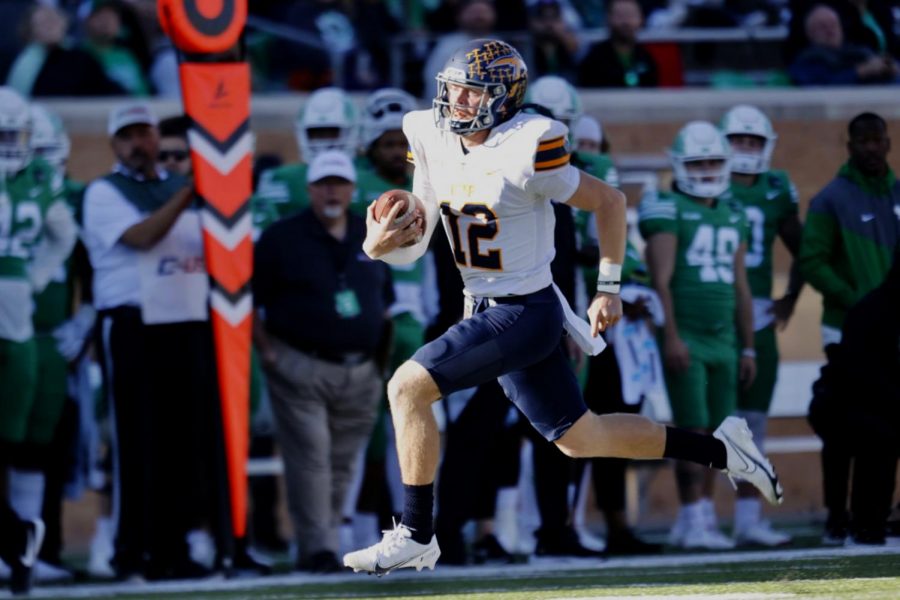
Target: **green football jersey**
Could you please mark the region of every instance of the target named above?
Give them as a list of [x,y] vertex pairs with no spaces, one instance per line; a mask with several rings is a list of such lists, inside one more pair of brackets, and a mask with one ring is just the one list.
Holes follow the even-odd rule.
[[779,228],[784,220],[798,214],[798,196],[794,186],[785,172],[773,170],[759,176],[755,184],[751,186],[731,184],[730,195],[743,205],[749,229],[749,237],[746,261],[749,282],[753,298],[770,298],[772,290],[773,254],[773,244]]
[[[65,264],[61,266],[43,291],[34,297],[34,312],[32,318],[33,324],[36,332],[50,332],[69,318],[72,306],[72,280],[69,273],[71,261],[67,260]],[[64,182],[65,198],[78,222],[82,213],[83,196],[86,184],[66,178]]]
[[41,159],[34,159],[23,169],[10,178],[0,177],[0,278],[27,278],[27,266],[42,238],[45,217],[49,208],[58,200],[63,199],[64,191],[63,182],[50,165]]
[[310,202],[308,194],[306,177],[307,165],[302,163],[281,166],[263,172],[260,176],[255,194],[251,199],[251,207],[255,230],[260,232],[279,219],[296,214],[309,207]]
[[648,195],[641,203],[639,209],[639,228],[645,240],[658,233],[671,233],[677,236],[677,245],[674,270],[670,283],[675,315],[678,327],[704,331],[735,331],[734,257],[741,243],[747,239],[746,217],[740,204],[733,200],[720,199],[709,207],[679,193]]

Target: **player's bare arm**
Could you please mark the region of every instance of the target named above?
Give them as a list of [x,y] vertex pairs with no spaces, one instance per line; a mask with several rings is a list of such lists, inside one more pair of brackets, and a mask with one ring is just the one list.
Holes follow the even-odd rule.
[[588,312],[593,337],[622,319],[622,306],[618,291],[621,274],[621,266],[624,260],[627,230],[626,215],[626,199],[623,193],[599,179],[581,171],[578,188],[566,203],[578,209],[594,212],[600,244],[600,278],[597,292],[589,307]]
[[802,223],[797,215],[792,215],[779,223],[778,235],[794,258],[790,271],[789,280],[787,289],[782,297],[774,301],[772,309],[779,331],[784,329],[793,313],[796,302],[805,283],[799,268],[799,263],[795,260],[799,252],[802,230]]
[[665,318],[663,351],[666,364],[671,370],[678,372],[688,369],[690,363],[690,356],[688,348],[679,335],[674,314],[674,302],[669,285],[674,272],[677,249],[677,236],[673,233],[662,233],[653,234],[647,241],[646,256],[652,286],[659,298],[663,309]]
[[747,243],[742,243],[735,254],[734,261],[734,283],[736,303],[737,321],[741,343],[741,355],[739,367],[739,375],[742,385],[746,388],[751,385],[756,375],[755,346],[753,324],[752,296],[746,270],[745,258]]

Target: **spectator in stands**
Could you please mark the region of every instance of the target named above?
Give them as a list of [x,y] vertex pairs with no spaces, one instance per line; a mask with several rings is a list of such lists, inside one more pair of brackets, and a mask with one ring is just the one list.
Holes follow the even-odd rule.
[[184,115],[180,115],[167,118],[160,121],[159,126],[160,135],[158,161],[161,167],[171,172],[184,176],[189,176],[192,170],[192,166],[187,135],[191,124],[190,118]]
[[[886,122],[875,113],[862,113],[851,120],[848,126],[848,162],[841,167],[836,178],[812,199],[804,227],[798,259],[804,278],[823,295],[822,341],[825,348],[839,343],[846,313],[865,294],[881,284],[890,268],[891,253],[900,240],[900,230],[895,226],[900,212],[900,186],[887,161],[890,144]],[[824,541],[831,544],[842,543],[846,537],[848,520],[846,504],[851,457],[840,445],[830,444],[826,436],[822,451],[824,501],[829,514],[826,523]]]
[[314,157],[307,174],[311,208],[275,224],[264,231],[256,247],[253,286],[259,312],[255,338],[264,364],[276,422],[277,435],[284,459],[289,508],[294,524],[298,569],[321,573],[341,572],[337,556],[345,495],[354,476],[359,456],[371,432],[383,390],[382,376],[374,358],[385,331],[388,309],[394,299],[390,272],[386,264],[366,259],[361,249],[366,230],[364,220],[347,212],[354,191],[356,172],[349,156],[339,151],[328,151]]
[[894,251],[893,264],[884,283],[866,295],[848,311],[843,328],[842,342],[828,347],[828,363],[822,370],[821,378],[813,385],[814,398],[810,406],[809,420],[825,444],[855,458],[851,502],[851,531],[853,542],[860,544],[884,544],[887,519],[890,512],[900,445],[900,367],[900,281],[900,246]]
[[609,29],[609,39],[593,45],[579,65],[578,72],[578,84],[587,87],[654,87],[658,85],[657,65],[654,59],[637,40],[637,35],[643,24],[643,16],[640,4],[635,0],[611,0],[607,6],[607,21]]
[[531,67],[540,75],[555,74],[570,80],[574,78],[581,45],[577,32],[563,19],[562,8],[559,0],[538,0],[530,7],[529,18],[529,28],[531,32],[534,55]]
[[809,41],[805,29],[805,19],[810,10],[819,5],[825,5],[836,11],[840,19],[846,42],[852,45],[864,47],[877,54],[889,54],[895,58],[900,58],[900,42],[895,32],[895,20],[891,0],[791,0],[789,4],[792,16],[786,50],[789,61],[793,60],[800,51],[808,45]]
[[436,74],[442,69],[455,50],[470,40],[478,38],[488,37],[494,30],[497,18],[497,13],[492,0],[460,0],[456,16],[457,30],[441,37],[426,60],[423,71],[424,96],[431,98]]
[[17,57],[11,68],[7,81],[9,86],[27,96],[93,96],[118,95],[124,93],[124,88],[107,77],[101,65],[89,52],[71,46],[66,39],[69,22],[65,14],[60,9],[47,5],[38,5],[28,15],[28,44]]
[[[143,104],[126,104],[111,110],[107,130],[118,162],[111,173],[92,182],[85,193],[83,237],[94,269],[94,302],[99,314],[100,346],[105,383],[112,415],[115,473],[114,513],[118,517],[114,565],[119,577],[142,575],[150,579],[207,575],[209,570],[189,559],[185,541],[189,516],[181,503],[186,490],[211,493],[206,506],[216,507],[215,478],[223,457],[215,454],[218,400],[211,332],[207,309],[208,287],[199,218],[190,181],[157,167],[159,137],[156,115]],[[194,460],[206,462],[199,479]]]
[[101,64],[108,78],[119,84],[128,94],[136,96],[149,96],[150,89],[141,64],[135,55],[126,47],[119,44],[119,39],[122,35],[123,26],[119,6],[115,1],[94,1],[85,23],[86,38],[83,43],[84,49],[91,53]]
[[810,10],[805,21],[806,33],[811,45],[800,53],[790,67],[791,78],[796,85],[846,85],[864,83],[900,83],[900,67],[895,59],[887,54],[878,54],[867,48],[850,44],[845,41],[843,30],[838,14],[826,5],[819,5]]

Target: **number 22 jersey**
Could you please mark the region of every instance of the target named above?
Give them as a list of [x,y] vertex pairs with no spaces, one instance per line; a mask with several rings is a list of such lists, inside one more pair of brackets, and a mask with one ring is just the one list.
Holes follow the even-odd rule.
[[410,159],[415,166],[414,189],[431,215],[437,208],[468,294],[481,297],[524,295],[543,289],[552,283],[550,264],[554,256],[554,216],[551,201],[566,202],[577,189],[580,179],[579,171],[569,164],[569,152],[566,144],[567,128],[560,122],[540,116],[520,113],[492,130],[482,145],[464,151],[459,135],[437,128],[431,110],[409,112],[404,118],[403,129],[410,146]]

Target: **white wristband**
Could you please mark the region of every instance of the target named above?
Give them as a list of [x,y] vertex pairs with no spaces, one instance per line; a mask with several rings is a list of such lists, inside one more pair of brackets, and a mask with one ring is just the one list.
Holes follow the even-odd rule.
[[757,356],[756,352],[754,348],[743,348],[741,354],[742,357],[754,358],[754,360]]
[[603,281],[598,281],[597,288],[597,292],[612,294],[619,294],[620,290],[620,286],[619,282]]
[[621,280],[622,265],[614,263],[604,259],[600,261],[599,270],[599,274],[598,281],[602,281],[606,282],[611,281],[620,282]]

